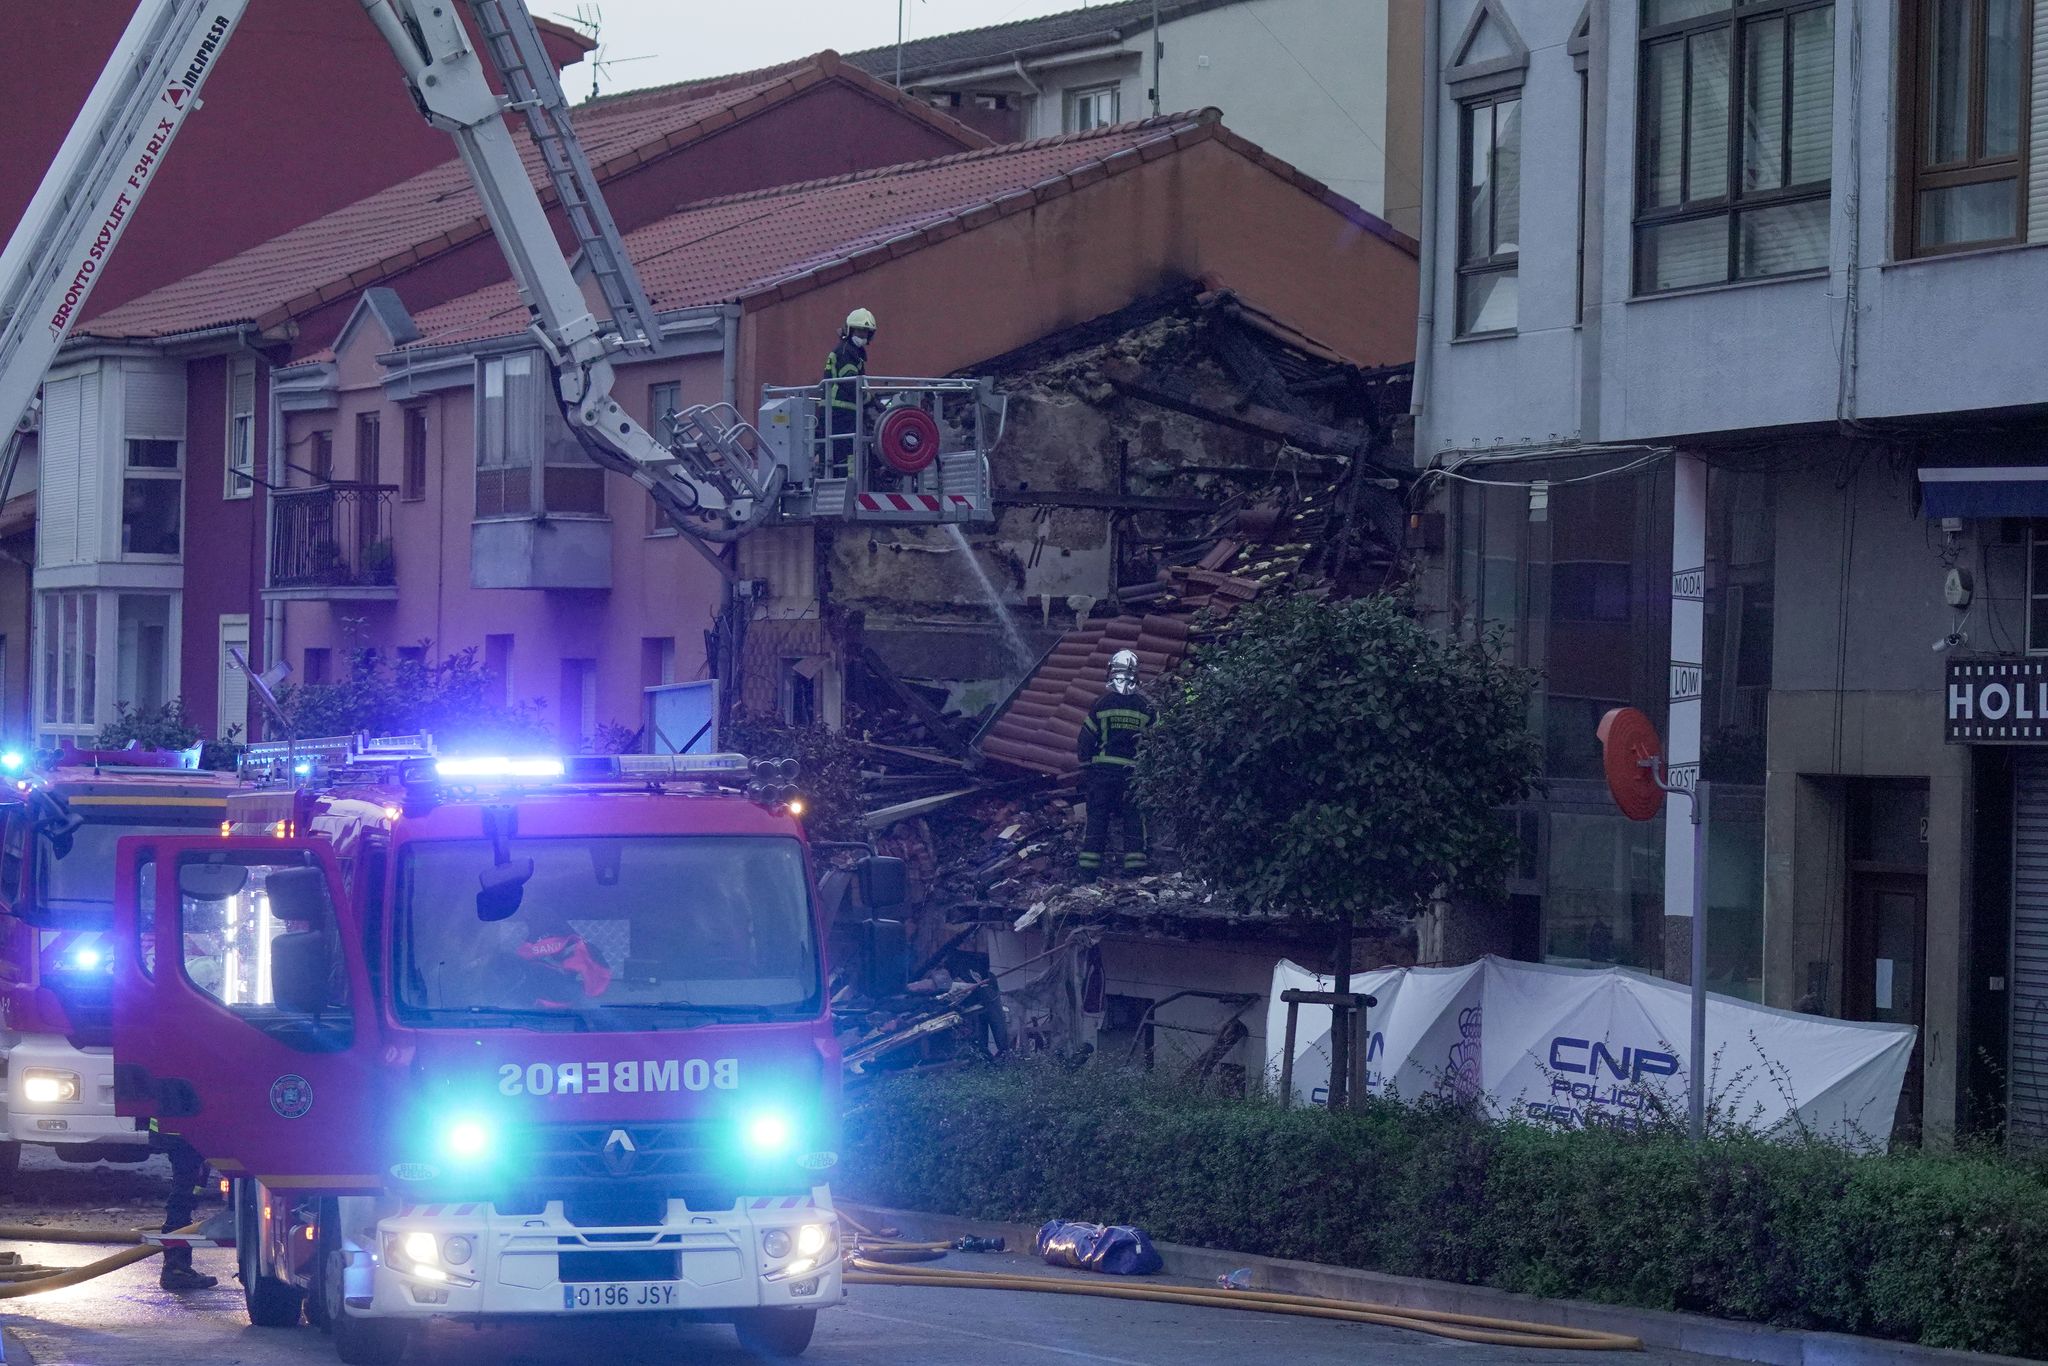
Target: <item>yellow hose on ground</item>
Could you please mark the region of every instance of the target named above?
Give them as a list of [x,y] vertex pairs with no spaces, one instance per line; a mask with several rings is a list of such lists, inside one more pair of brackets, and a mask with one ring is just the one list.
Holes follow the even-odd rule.
[[1642,1350],[1639,1338],[1602,1331],[1273,1292],[1120,1284],[1028,1275],[935,1268],[913,1268],[874,1261],[855,1248],[844,1278],[848,1283],[1078,1294],[1100,1297],[1187,1304],[1375,1324],[1486,1345],[1577,1350]]
[[[12,1282],[0,1280],[0,1300],[17,1298],[76,1285],[157,1255],[162,1251],[161,1246],[142,1244],[76,1267],[47,1269],[38,1273],[22,1272]],[[140,1236],[130,1232],[39,1228],[32,1226],[0,1226],[0,1239],[43,1242],[141,1244]],[[202,1225],[196,1222],[174,1232],[181,1234],[197,1233]]]

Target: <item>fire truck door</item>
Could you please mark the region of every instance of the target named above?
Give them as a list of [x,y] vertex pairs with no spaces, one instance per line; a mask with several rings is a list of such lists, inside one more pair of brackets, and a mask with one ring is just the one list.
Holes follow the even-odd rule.
[[378,1189],[382,1170],[373,1121],[377,1018],[360,946],[364,942],[345,897],[332,845],[320,839],[129,836],[118,841],[114,1026],[118,1110],[153,1117],[163,1132],[181,1134],[226,1176],[254,1176],[273,1187],[345,1192]]

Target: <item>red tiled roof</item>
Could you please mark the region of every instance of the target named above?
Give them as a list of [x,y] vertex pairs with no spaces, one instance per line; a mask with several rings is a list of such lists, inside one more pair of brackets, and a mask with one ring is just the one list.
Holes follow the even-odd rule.
[[[452,160],[108,312],[84,330],[95,336],[161,336],[242,321],[268,326],[377,282],[412,264],[490,231],[462,162]],[[987,139],[849,66],[831,52],[756,73],[595,101],[574,111],[577,130],[599,179],[608,179],[757,112],[823,80],[839,78],[870,88],[955,135],[964,146]],[[519,124],[517,136],[530,174],[542,184],[540,155]],[[553,203],[552,187],[542,185],[543,199]]]
[[[625,244],[657,309],[672,310],[752,297],[774,290],[786,297],[1113,175],[1212,137],[1222,140],[1412,252],[1413,242],[1294,169],[1224,129],[1212,111],[1159,118],[736,196],[690,207],[629,234]],[[456,344],[519,333],[526,328],[527,312],[509,281],[426,310],[416,320],[425,346]]]
[[1129,649],[1138,655],[1141,687],[1150,686],[1176,666],[1188,648],[1191,618],[1182,615],[1119,616],[1066,633],[979,738],[978,748],[988,760],[1056,776],[1078,770],[1076,743],[1088,711],[1106,690],[1108,665],[1115,651]]

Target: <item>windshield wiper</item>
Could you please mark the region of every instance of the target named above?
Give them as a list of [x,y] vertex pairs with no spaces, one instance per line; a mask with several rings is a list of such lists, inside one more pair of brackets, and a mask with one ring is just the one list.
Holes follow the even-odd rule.
[[581,1032],[588,1029],[588,1023],[576,1012],[554,1009],[514,1007],[490,1005],[473,1005],[468,1007],[435,1009],[430,1012],[436,1016],[459,1015],[474,1016],[484,1015],[557,1024],[568,1030]]
[[613,1003],[610,1008],[627,1010],[638,1009],[674,1013],[696,1014],[715,1019],[734,1017],[767,1022],[782,1019],[794,1018],[782,1010],[767,1006],[750,1004],[700,1004],[685,1002],[647,1002],[643,1003]]

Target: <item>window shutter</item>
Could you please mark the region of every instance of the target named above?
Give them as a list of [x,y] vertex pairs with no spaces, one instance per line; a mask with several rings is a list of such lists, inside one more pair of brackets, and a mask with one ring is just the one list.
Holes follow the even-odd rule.
[[134,438],[184,440],[186,433],[186,377],[183,365],[168,367],[130,363],[124,366],[124,436]]
[[93,395],[85,392],[90,375],[47,381],[43,386],[43,408],[41,432],[37,542],[39,564],[49,568],[78,562],[81,469],[88,457],[83,440],[83,410],[89,399],[96,405],[97,382],[92,383]]

